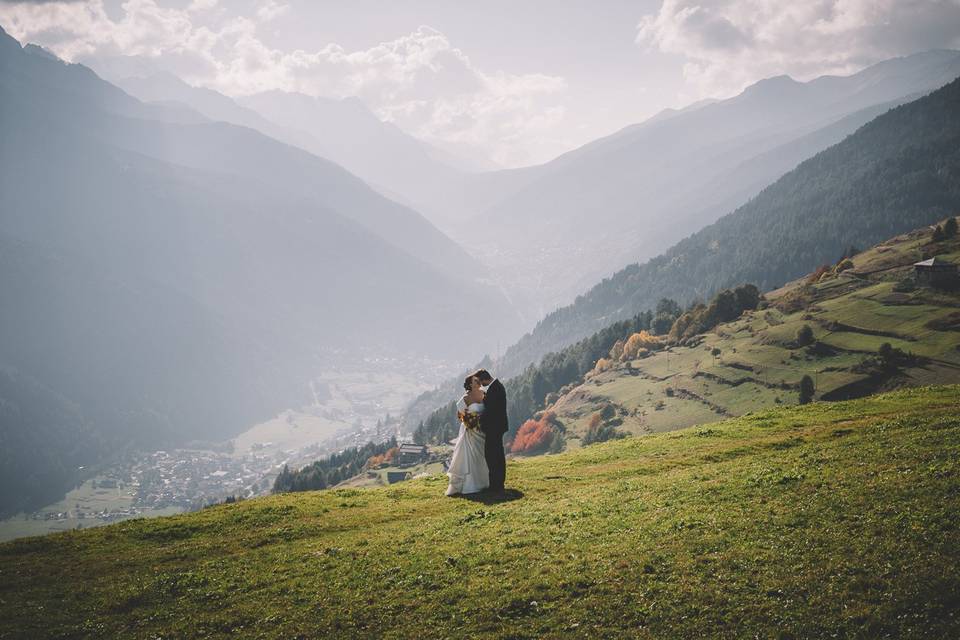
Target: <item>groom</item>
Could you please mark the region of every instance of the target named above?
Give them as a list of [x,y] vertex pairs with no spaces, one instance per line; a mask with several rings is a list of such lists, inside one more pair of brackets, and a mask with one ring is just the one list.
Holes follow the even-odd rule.
[[473,374],[485,389],[484,411],[481,415],[480,422],[481,429],[485,435],[485,458],[489,471],[489,493],[500,494],[504,493],[505,473],[505,455],[503,443],[503,436],[508,430],[508,424],[505,389],[500,381],[492,377],[489,372],[484,369],[480,369]]

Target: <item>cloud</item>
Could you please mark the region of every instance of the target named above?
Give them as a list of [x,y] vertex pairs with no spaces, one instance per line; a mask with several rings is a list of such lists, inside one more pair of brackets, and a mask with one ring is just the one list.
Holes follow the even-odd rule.
[[264,22],[269,22],[289,11],[289,5],[279,3],[274,0],[268,0],[260,6],[257,11],[257,15],[260,20]]
[[188,11],[204,11],[209,10],[217,6],[219,0],[192,0],[191,4],[188,7]]
[[252,16],[231,16],[216,8],[216,0],[194,0],[184,9],[163,7],[155,0],[126,0],[118,18],[110,18],[101,0],[66,2],[0,4],[0,21],[18,40],[42,43],[64,59],[84,62],[110,77],[167,70],[188,81],[236,96],[274,89],[331,97],[359,96],[381,118],[427,140],[480,147],[497,162],[510,166],[549,159],[526,154],[537,147],[547,133],[562,121],[566,112],[560,102],[567,88],[562,77],[540,74],[518,74],[480,69],[441,32],[428,26],[369,48],[350,51],[334,42],[314,51],[275,49],[258,37],[258,25],[273,21],[287,12],[288,6],[272,0],[260,3]]
[[730,95],[761,78],[787,73],[801,80],[825,74],[847,74],[884,59],[930,49],[960,47],[960,0],[813,0],[802,2],[784,2],[780,0],[665,0],[657,12],[643,17],[638,24],[637,41],[641,46],[665,53],[680,55],[685,59],[684,72],[693,98]]

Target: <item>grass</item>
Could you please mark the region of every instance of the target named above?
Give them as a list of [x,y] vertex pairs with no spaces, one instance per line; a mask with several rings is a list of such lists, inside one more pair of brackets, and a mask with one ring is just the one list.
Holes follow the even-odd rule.
[[[960,331],[948,329],[936,322],[955,315],[960,307],[960,293],[920,287],[904,292],[894,292],[894,285],[912,272],[912,265],[929,249],[930,229],[922,229],[893,239],[855,256],[852,270],[810,285],[802,278],[766,295],[774,306],[746,314],[707,333],[696,346],[674,347],[593,376],[550,406],[566,429],[569,443],[585,434],[591,417],[607,403],[620,407],[628,414],[620,428],[635,435],[685,428],[722,415],[733,416],[798,401],[798,385],[804,374],[814,378],[817,396],[865,393],[900,386],[960,383]],[[865,357],[875,355],[883,343],[928,359],[881,380],[858,366]],[[797,331],[807,324],[822,348],[808,349],[796,346]],[[960,237],[937,245],[937,255],[960,255]],[[780,309],[775,305],[801,294],[808,302],[798,310]]]
[[201,512],[20,540],[0,545],[0,638],[152,638],[483,637],[796,638],[957,637],[960,632],[960,386],[903,390],[863,400],[783,408],[671,433],[611,442],[561,454],[509,462],[507,485],[518,492],[505,502],[444,498],[445,477],[436,475],[394,486],[281,495],[211,508]]

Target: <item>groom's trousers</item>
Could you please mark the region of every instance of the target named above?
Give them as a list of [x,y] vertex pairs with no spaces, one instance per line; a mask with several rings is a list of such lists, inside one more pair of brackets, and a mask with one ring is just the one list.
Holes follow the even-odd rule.
[[505,483],[505,455],[503,443],[503,434],[497,435],[486,435],[484,442],[484,453],[489,472],[489,487],[491,491],[503,491]]

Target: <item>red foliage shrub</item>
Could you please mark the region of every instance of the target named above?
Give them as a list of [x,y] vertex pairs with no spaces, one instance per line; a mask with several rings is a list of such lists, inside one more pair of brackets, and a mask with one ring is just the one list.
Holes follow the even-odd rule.
[[382,464],[392,462],[400,449],[397,447],[393,447],[381,455],[370,456],[366,464],[367,468],[372,468]]
[[511,452],[515,453],[530,454],[538,453],[548,450],[555,436],[555,431],[551,424],[556,417],[552,412],[545,412],[539,420],[527,420],[519,429],[510,447]]

